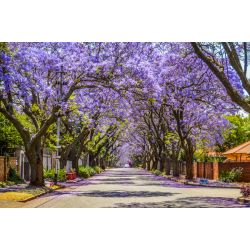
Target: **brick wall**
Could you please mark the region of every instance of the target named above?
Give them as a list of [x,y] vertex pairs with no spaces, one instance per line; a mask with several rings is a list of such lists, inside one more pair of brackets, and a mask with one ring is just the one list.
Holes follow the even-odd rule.
[[7,157],[9,158],[2,156],[0,156],[0,181],[6,181],[7,179],[7,177],[10,167],[14,168],[19,174],[19,166],[16,165],[17,158],[15,157]]
[[193,165],[193,174],[194,178],[204,178],[214,180],[218,180],[219,177],[218,162],[194,162]]
[[0,157],[0,181],[4,181],[5,179],[5,157],[1,156]]
[[213,162],[213,178],[214,180],[218,180],[219,178],[219,163],[217,162]]
[[193,162],[193,178],[197,178],[197,170],[198,166],[197,168],[197,162]]
[[197,172],[196,176],[199,178],[214,179],[214,171],[217,171],[214,168],[213,162],[197,162],[196,165],[196,174]]
[[242,175],[239,181],[242,182],[250,182],[250,162],[224,162],[226,163],[218,162],[194,162],[193,165],[193,170],[194,178],[204,178],[208,179],[217,180],[219,179],[219,175],[223,172],[227,172],[232,170],[234,168],[241,167],[243,170]]
[[218,163],[219,167],[219,174],[223,172],[224,171],[229,171],[233,169],[233,168],[240,167],[243,169],[242,175],[239,181],[244,182],[250,182],[250,162],[227,162],[223,163]]

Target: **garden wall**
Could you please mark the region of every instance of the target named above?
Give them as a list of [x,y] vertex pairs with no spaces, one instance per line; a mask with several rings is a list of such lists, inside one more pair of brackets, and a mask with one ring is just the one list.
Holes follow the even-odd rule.
[[5,179],[5,158],[1,156],[0,157],[0,181],[4,181]]
[[219,178],[218,169],[218,163],[216,162],[195,162],[193,168],[194,166],[194,177],[197,178],[201,178],[212,179],[217,180]]
[[0,156],[0,181],[6,181],[7,179],[7,177],[10,167],[14,168],[18,173],[19,171],[19,166],[15,163],[17,162],[17,158],[15,157],[8,157]]
[[227,162],[223,163],[219,163],[219,173],[222,173],[224,171],[229,171],[233,169],[234,168],[239,167],[243,169],[243,171],[241,177],[239,181],[244,182],[250,182],[250,162]]
[[241,167],[243,170],[242,175],[239,181],[242,182],[250,182],[250,162],[200,162],[194,162],[193,164],[193,168],[194,178],[204,178],[213,180],[217,180],[219,179],[219,175],[223,172],[228,172],[232,170],[234,168]]

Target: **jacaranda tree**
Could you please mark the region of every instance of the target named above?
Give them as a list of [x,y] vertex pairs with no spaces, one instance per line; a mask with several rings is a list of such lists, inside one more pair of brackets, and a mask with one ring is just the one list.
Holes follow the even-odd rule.
[[198,144],[210,146],[222,141],[224,131],[229,124],[224,115],[234,114],[237,110],[233,102],[249,112],[250,108],[248,101],[249,90],[247,76],[248,59],[247,57],[248,45],[244,43],[225,43],[219,44],[199,43],[36,43],[0,43],[0,111],[9,122],[11,122],[21,137],[31,169],[31,185],[44,186],[43,173],[43,149],[46,145],[55,143],[55,138],[51,138],[56,128],[56,120],[60,117],[62,130],[61,139],[61,166],[65,167],[67,160],[71,160],[76,170],[79,157],[84,153],[89,154],[90,165],[101,164],[107,159],[117,160],[123,155],[136,159],[149,168],[165,167],[166,159],[178,160],[183,154],[187,164],[187,177],[192,180],[192,168],[193,156]]

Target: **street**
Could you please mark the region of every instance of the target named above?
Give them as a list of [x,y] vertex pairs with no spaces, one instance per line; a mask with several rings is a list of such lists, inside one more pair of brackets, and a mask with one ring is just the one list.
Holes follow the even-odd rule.
[[158,177],[140,169],[128,168],[109,169],[105,172],[81,183],[75,186],[59,190],[36,199],[22,204],[21,207],[66,208],[72,207],[79,208],[89,207],[114,208],[166,208],[178,208],[200,207],[204,208],[213,207],[247,207],[247,205],[238,203],[235,199],[240,196],[239,189],[194,187],[174,182],[167,180],[162,177]]

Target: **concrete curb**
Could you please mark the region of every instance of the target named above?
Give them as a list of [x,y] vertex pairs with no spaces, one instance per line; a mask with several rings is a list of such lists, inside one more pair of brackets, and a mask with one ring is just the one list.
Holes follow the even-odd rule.
[[250,203],[250,198],[240,197],[239,197],[236,199],[240,202],[245,203]]
[[[40,194],[33,197],[28,198],[24,200],[18,202],[22,202],[24,203],[35,199],[39,197],[48,193],[52,193],[56,190],[63,189],[63,188],[67,188],[71,187],[71,186],[69,186],[63,185],[55,189],[51,189],[45,192]],[[65,182],[68,184],[72,184],[72,186],[73,188],[74,186],[75,185],[73,184],[78,183],[84,180],[90,179],[95,176],[102,175],[104,173],[105,173],[106,170],[101,173],[99,174],[96,174],[87,179],[81,178],[74,182]]]
[[[202,184],[196,183],[198,184],[187,182],[189,181],[182,182],[176,181],[178,180],[173,180],[172,178],[166,177],[161,175],[160,177],[165,178],[167,180],[169,180],[177,183],[181,183],[181,184],[193,186],[198,187],[216,188],[222,188],[231,189],[229,188],[234,189],[240,189],[240,187],[234,186],[211,186],[206,184]],[[145,170],[149,173],[155,176],[160,176],[158,175],[153,174],[155,173],[150,173],[152,172]]]
[[53,193],[55,191],[59,189],[65,188],[65,186],[60,186],[60,187],[53,189],[49,189],[51,190],[45,191],[45,192],[32,197],[28,198],[24,200],[18,201],[19,202],[24,202],[22,203],[27,202],[33,200],[41,196],[49,193]]
[[212,186],[204,184],[200,184],[188,183],[188,182],[185,184],[193,186],[198,186],[212,188],[228,188],[233,189],[231,188],[236,189],[240,189],[240,187],[232,186],[233,187],[227,186]]

